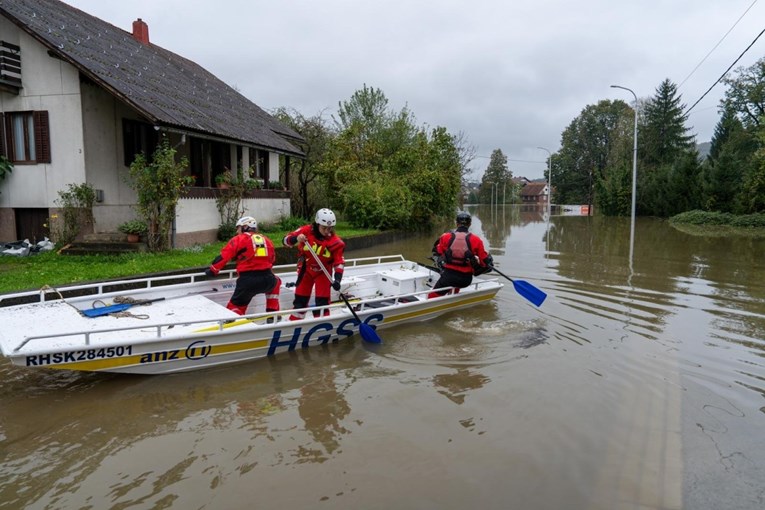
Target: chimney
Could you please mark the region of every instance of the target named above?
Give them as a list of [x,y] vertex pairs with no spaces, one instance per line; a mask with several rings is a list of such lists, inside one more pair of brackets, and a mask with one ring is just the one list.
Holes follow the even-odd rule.
[[133,22],[133,32],[132,34],[135,39],[145,45],[149,45],[149,31],[148,26],[140,17],[137,20]]

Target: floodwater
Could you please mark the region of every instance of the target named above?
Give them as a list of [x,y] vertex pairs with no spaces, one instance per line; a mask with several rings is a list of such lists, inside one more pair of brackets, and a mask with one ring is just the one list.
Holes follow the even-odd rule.
[[[540,309],[527,302],[508,282],[493,301],[428,322],[382,330],[383,345],[367,345],[358,338],[233,367],[167,376],[128,376],[27,371],[0,360],[0,508],[27,509],[135,508],[230,509],[584,509],[760,509],[765,502],[765,239],[694,237],[655,219],[637,219],[631,260],[629,220],[553,215],[549,220],[542,210],[474,208],[473,231],[485,238],[499,268],[510,277],[528,281],[550,295]],[[397,253],[425,263],[436,232],[346,254],[350,257]]]

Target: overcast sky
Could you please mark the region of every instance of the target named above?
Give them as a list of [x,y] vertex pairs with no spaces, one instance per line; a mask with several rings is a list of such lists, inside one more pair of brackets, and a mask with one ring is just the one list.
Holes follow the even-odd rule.
[[[765,0],[327,0],[133,0],[122,2],[99,0],[67,0],[72,5],[125,30],[132,31],[132,21],[140,17],[149,24],[150,41],[198,63],[268,111],[280,106],[293,107],[306,116],[336,114],[337,106],[365,84],[383,90],[395,112],[407,106],[421,126],[445,126],[452,134],[462,132],[476,151],[474,178],[481,176],[494,149],[502,149],[514,176],[543,177],[547,153],[536,147],[558,151],[562,132],[585,107],[604,99],[633,101],[631,93],[609,87],[612,83],[628,87],[640,97],[651,97],[662,80],[668,78],[678,85],[683,102],[690,108],[740,55],[744,54],[734,68],[752,65],[765,55],[765,34],[744,53],[765,27]],[[692,110],[688,124],[699,142],[710,141],[718,116],[717,107],[725,89],[720,83]]]

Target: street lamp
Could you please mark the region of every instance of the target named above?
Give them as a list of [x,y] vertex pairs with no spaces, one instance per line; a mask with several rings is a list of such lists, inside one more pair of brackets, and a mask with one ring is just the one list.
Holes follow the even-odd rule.
[[548,154],[548,185],[549,189],[548,200],[548,217],[551,216],[551,207],[552,196],[553,188],[552,190],[551,167],[551,159],[552,155],[549,149],[542,147],[537,147],[538,149],[546,151]]
[[633,161],[632,188],[631,217],[630,246],[630,264],[632,260],[634,241],[635,218],[636,210],[636,186],[637,164],[637,139],[638,117],[638,101],[635,92],[630,89],[629,88],[617,85],[612,85],[609,87],[626,90],[632,94],[635,100],[634,115],[634,138]]

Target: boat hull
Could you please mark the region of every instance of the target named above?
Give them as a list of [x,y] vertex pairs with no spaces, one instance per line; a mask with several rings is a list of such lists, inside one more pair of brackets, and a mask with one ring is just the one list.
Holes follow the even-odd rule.
[[[203,281],[167,287],[161,291],[140,289],[135,293],[142,298],[163,294],[171,296],[148,306],[133,306],[128,317],[81,318],[84,302],[68,298],[54,301],[0,308],[0,318],[23,321],[33,315],[47,315],[53,322],[73,324],[69,331],[47,330],[41,334],[2,340],[3,353],[17,366],[32,368],[146,374],[166,374],[244,362],[346,339],[358,333],[359,323],[343,302],[325,307],[283,311],[273,314],[251,314],[244,317],[233,315],[224,307],[233,286],[230,279],[226,287],[215,281]],[[444,313],[459,310],[490,301],[503,286],[494,279],[478,280],[471,287],[436,298],[428,299],[429,286],[438,278],[430,270],[414,263],[400,259],[390,263],[348,265],[343,293],[351,296],[351,304],[360,320],[379,331],[404,323],[430,320]],[[306,319],[288,320],[297,312],[306,312]],[[290,272],[279,275],[288,282],[295,277]],[[208,313],[223,315],[205,318]],[[292,299],[287,292],[282,301]],[[87,325],[89,330],[75,330]]]

